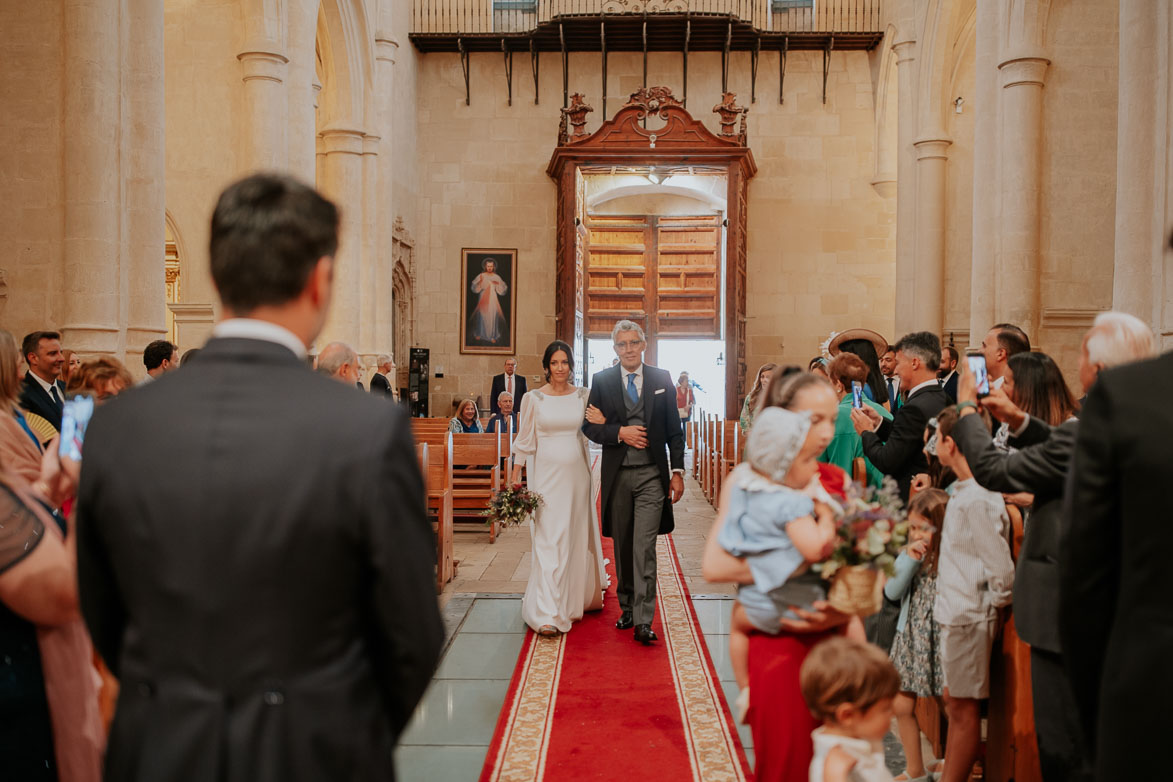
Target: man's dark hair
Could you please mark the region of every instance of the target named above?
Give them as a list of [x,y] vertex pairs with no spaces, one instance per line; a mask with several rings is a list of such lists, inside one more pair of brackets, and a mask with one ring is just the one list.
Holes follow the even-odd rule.
[[567,357],[570,371],[573,372],[574,368],[574,354],[573,350],[566,342],[559,340],[554,340],[545,349],[542,361],[542,365],[545,371],[547,382],[550,377],[549,369],[551,360],[556,352],[561,351],[565,353]]
[[27,363],[29,354],[36,354],[39,347],[39,343],[43,340],[60,340],[60,333],[52,331],[35,331],[23,337],[22,344],[22,355]]
[[150,342],[144,350],[143,357],[144,365],[148,371],[156,369],[166,360],[171,359],[177,349],[175,345],[165,340],[157,340]]
[[1014,324],[1006,323],[998,323],[991,329],[997,332],[996,336],[999,346],[1005,350],[1008,358],[1019,353],[1027,352],[1031,350],[1030,340],[1024,330]]
[[902,337],[895,346],[896,351],[905,353],[920,359],[925,368],[936,372],[940,367],[941,347],[939,338],[933,332],[913,332]]
[[881,355],[885,355],[888,353],[893,353],[896,351],[896,347],[893,345],[888,345]]
[[953,345],[943,346],[943,351],[947,351],[949,353],[951,360],[955,363],[959,361],[959,353]]
[[256,174],[232,184],[220,196],[211,221],[210,255],[212,277],[224,305],[236,313],[248,313],[260,306],[284,304],[296,298],[304,289],[319,258],[336,255],[338,240],[339,213],[335,205],[307,186],[289,177],[275,174]]

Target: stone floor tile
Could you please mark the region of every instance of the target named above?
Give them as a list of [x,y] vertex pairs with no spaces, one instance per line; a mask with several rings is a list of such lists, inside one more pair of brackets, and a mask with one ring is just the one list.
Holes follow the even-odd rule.
[[401,740],[401,745],[439,745],[431,748],[438,752],[444,752],[439,746],[474,746],[487,747],[491,740],[509,685],[508,680],[434,680],[415,712]]
[[511,679],[524,636],[520,633],[462,633],[456,636],[435,675],[435,679]]
[[400,782],[440,782],[448,780],[476,780],[480,774],[488,748],[479,746],[446,746],[400,745],[395,753],[396,779]]

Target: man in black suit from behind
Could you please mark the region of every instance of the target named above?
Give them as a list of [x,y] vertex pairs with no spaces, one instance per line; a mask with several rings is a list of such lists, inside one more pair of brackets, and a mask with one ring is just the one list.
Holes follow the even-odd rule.
[[928,471],[924,452],[924,433],[927,422],[948,404],[948,398],[940,386],[937,376],[941,355],[941,345],[937,336],[929,332],[915,332],[905,336],[895,345],[896,371],[902,389],[906,389],[905,402],[895,411],[893,420],[889,421],[867,406],[851,410],[852,423],[861,437],[865,457],[879,470],[897,481],[902,499],[907,501],[912,479],[917,473]]
[[502,392],[512,393],[514,402],[513,408],[516,412],[521,410],[521,399],[527,391],[526,377],[516,373],[516,358],[511,357],[506,359],[503,373],[494,376],[492,383],[490,398],[490,406],[491,414],[499,414],[499,397]]
[[22,353],[29,368],[24,378],[19,403],[22,408],[47,420],[59,432],[61,427],[65,387],[60,378],[64,362],[59,333],[50,331],[37,331],[26,335],[22,342]]
[[[1064,526],[1059,544],[1059,629],[1066,667],[1098,781],[1170,778],[1169,765],[1159,748],[1168,740],[1168,704],[1173,698],[1173,679],[1167,672],[1173,652],[1173,604],[1170,600],[1168,551],[1173,550],[1173,526],[1169,522],[1169,490],[1173,483],[1173,462],[1170,458],[1173,429],[1170,390],[1173,386],[1173,352],[1160,357],[1101,371],[1089,389],[1081,415],[1064,506]],[[1080,375],[1091,374],[1107,356],[1090,332],[1081,354]],[[1103,324],[1108,315],[1098,316],[1092,332]],[[1116,322],[1116,331],[1127,330],[1127,323]]]
[[228,318],[218,324],[197,362],[99,407],[88,429],[78,498],[78,566],[82,612],[96,647],[122,684],[106,755],[106,780],[252,780],[261,782],[393,778],[392,750],[429,681],[444,637],[432,577],[433,546],[410,428],[404,411],[309,370],[305,353],[323,327],[330,299],[338,225],[337,208],[308,187],[281,175],[255,175],[231,185],[220,197],[211,221],[211,272]]
[[394,395],[391,380],[395,368],[392,358],[386,354],[382,354],[377,357],[377,370],[370,382],[370,393],[378,397],[383,397],[394,399]]

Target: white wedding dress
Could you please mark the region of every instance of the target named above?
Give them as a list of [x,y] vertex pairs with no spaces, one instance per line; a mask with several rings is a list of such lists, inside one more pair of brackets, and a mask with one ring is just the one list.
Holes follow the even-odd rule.
[[519,428],[511,451],[527,465],[527,487],[545,499],[530,523],[532,546],[530,574],[522,604],[523,619],[535,631],[546,624],[566,633],[574,621],[581,619],[585,611],[601,609],[606,582],[587,442],[581,430],[588,398],[587,389],[578,388],[568,395],[554,396],[531,390],[522,399]]

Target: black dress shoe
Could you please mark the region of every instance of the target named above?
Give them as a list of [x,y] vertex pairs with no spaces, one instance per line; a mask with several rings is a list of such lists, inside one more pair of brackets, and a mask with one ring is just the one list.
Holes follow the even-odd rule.
[[633,622],[632,613],[629,611],[623,611],[619,620],[615,623],[615,627],[620,630],[625,630],[633,627]]
[[649,645],[654,641],[658,641],[658,636],[653,632],[649,624],[642,624],[635,627],[634,634],[634,640],[645,645]]

